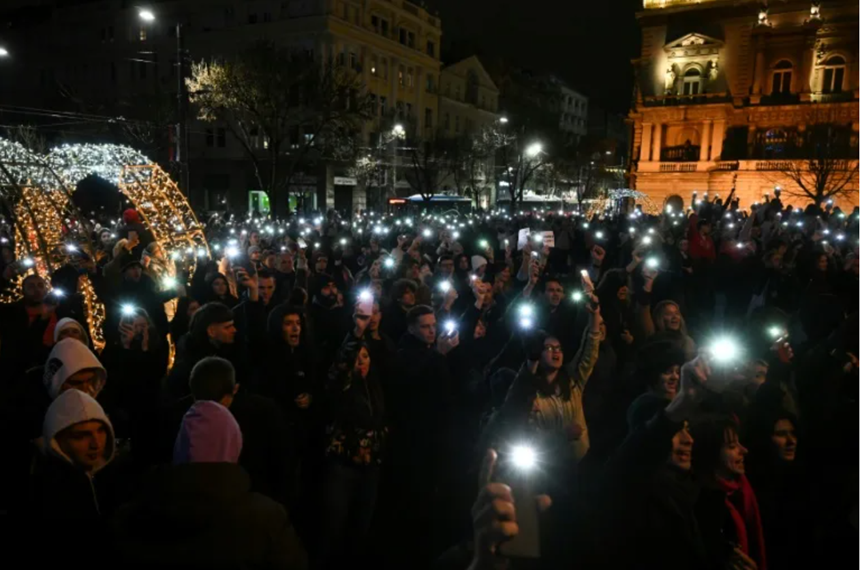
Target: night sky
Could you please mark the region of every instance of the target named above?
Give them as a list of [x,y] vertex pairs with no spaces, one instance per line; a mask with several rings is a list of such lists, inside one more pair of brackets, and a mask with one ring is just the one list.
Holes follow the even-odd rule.
[[443,38],[443,62],[448,63],[475,53],[483,60],[501,58],[509,65],[556,74],[578,90],[589,96],[592,102],[608,110],[623,113],[629,108],[632,91],[632,78],[630,60],[638,55],[640,36],[634,13],[642,8],[642,0],[428,0],[429,8],[437,7],[442,20]]

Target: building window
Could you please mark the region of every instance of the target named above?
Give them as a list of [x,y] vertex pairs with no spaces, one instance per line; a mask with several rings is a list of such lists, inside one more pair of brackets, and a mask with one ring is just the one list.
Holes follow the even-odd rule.
[[379,34],[379,20],[378,16],[372,14],[371,19],[371,25],[375,32]]
[[398,67],[398,82],[399,86],[403,87],[404,86],[405,78],[405,71],[403,66]]
[[254,13],[248,15],[248,23],[251,24],[256,24],[258,21],[258,17],[256,13]]
[[406,44],[406,40],[407,30],[404,28],[399,28],[399,42],[404,45]]
[[217,145],[220,149],[226,147],[226,128],[218,128],[216,133],[217,137]]
[[696,95],[700,93],[701,75],[700,71],[694,67],[685,72],[683,80],[683,95]]
[[431,74],[427,74],[426,79],[426,91],[432,93],[433,93],[435,89],[434,80],[434,76]]
[[424,125],[426,129],[432,128],[433,124],[433,111],[430,107],[425,109]]
[[141,25],[139,29],[139,41],[144,42],[147,40],[147,30],[146,26]]
[[371,56],[371,64],[370,73],[375,76],[377,75],[377,59],[375,55]]
[[205,131],[205,141],[206,147],[210,147],[210,148],[214,146],[214,130],[211,128],[207,128]]
[[350,50],[349,55],[349,65],[351,69],[358,71],[360,70],[358,59],[358,57],[356,53]]
[[406,78],[406,85],[409,89],[413,87],[413,71],[412,67],[407,69]]
[[405,105],[406,111],[406,115],[407,117],[411,117],[412,113],[412,104],[407,102]]
[[380,114],[381,116],[385,116],[387,112],[387,97],[385,96],[380,96],[379,99],[380,103],[379,108],[380,106]]
[[842,93],[845,70],[845,60],[840,56],[833,56],[826,61],[824,65],[824,69],[822,89],[822,93]]
[[791,92],[792,64],[788,61],[784,60],[777,63],[774,69],[771,92],[773,95],[782,94],[787,94]]
[[389,33],[389,25],[387,20],[381,19],[380,22],[380,32],[382,36],[388,37]]
[[427,55],[428,55],[435,58],[435,42],[431,41],[432,40],[427,40],[426,45],[426,51]]
[[454,95],[454,99],[458,100],[459,102],[460,98],[460,87],[458,83],[457,85],[455,85]]
[[408,31],[407,32],[407,46],[414,49],[415,45],[415,36],[414,32]]

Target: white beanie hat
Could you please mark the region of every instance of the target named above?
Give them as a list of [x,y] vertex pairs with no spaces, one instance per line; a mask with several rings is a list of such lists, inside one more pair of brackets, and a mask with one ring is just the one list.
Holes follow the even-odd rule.
[[479,255],[475,255],[471,257],[471,261],[472,269],[476,271],[482,266],[487,265],[488,263],[487,259]]

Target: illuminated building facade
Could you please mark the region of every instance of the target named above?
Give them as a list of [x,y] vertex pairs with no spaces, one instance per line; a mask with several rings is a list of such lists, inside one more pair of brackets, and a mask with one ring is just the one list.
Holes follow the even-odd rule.
[[716,0],[644,0],[644,9],[637,14],[642,32],[641,55],[634,62],[636,77],[635,101],[629,117],[633,126],[631,182],[635,188],[648,194],[656,205],[675,193],[688,201],[692,192],[728,195],[733,185],[743,207],[760,200],[776,186],[782,186],[788,202],[807,203],[809,199],[793,199],[791,193],[798,190],[785,175],[789,164],[805,164],[823,139],[835,160],[850,160],[852,196],[838,201],[856,204],[858,113],[858,2],[835,0],[825,3],[789,0],[764,7],[759,3]]

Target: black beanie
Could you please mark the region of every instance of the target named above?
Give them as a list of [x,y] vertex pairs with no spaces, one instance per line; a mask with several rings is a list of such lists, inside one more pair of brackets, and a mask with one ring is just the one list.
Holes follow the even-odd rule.
[[192,316],[190,324],[190,329],[192,336],[205,336],[207,328],[211,325],[229,322],[234,320],[234,316],[232,310],[224,304],[217,302],[211,302],[204,305]]

